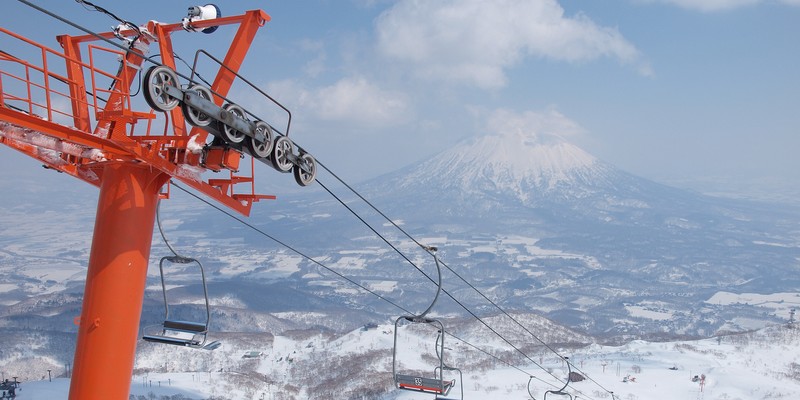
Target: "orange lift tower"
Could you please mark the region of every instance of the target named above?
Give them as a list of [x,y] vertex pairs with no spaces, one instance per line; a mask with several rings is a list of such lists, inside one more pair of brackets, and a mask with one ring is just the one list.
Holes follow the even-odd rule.
[[[312,156],[295,147],[288,137],[291,113],[275,101],[289,116],[283,134],[226,98],[236,78],[245,80],[237,73],[257,31],[271,18],[262,10],[253,10],[237,16],[221,17],[216,5],[189,8],[189,15],[178,23],[164,24],[152,21],[141,27],[128,25],[110,32],[57,37],[61,50],[53,49],[0,27],[0,40],[4,49],[0,54],[0,142],[41,162],[44,167],[66,173],[100,188],[81,314],[75,321],[79,325],[69,399],[127,399],[131,381],[157,203],[159,198],[169,196],[164,185],[174,178],[243,215],[248,215],[253,202],[276,196],[254,194],[254,160],[265,162],[282,172],[293,171],[298,184],[309,185],[315,178],[316,165]],[[197,52],[191,78],[177,75],[171,34],[190,30],[208,33],[227,24],[238,28],[222,61],[201,50]],[[215,62],[216,76],[209,88],[194,81],[198,56],[204,56]],[[250,155],[249,175],[239,173],[240,160]],[[76,27],[78,26],[37,6],[21,0],[29,6]],[[225,177],[207,180],[201,175],[209,169]],[[139,74],[143,86],[130,90]],[[145,57],[148,48],[161,55]],[[146,103],[137,112],[133,103]],[[18,58],[12,52],[27,55]],[[139,101],[140,89],[145,101]]]

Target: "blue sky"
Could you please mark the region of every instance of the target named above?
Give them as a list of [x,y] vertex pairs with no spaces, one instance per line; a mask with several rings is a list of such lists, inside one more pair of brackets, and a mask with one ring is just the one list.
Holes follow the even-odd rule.
[[[348,181],[361,181],[418,161],[467,138],[498,130],[497,118],[513,118],[532,131],[547,130],[560,134],[598,157],[631,173],[663,182],[705,182],[709,177],[731,182],[761,180],[800,188],[800,108],[800,0],[618,0],[610,1],[542,0],[442,1],[323,0],[317,1],[238,1],[220,5],[224,16],[262,7],[273,19],[260,30],[242,72],[294,111],[292,138]],[[8,1],[0,25],[57,47],[53,35],[75,31],[17,2]],[[96,2],[128,21],[142,24],[151,19],[177,23],[192,3],[172,1]],[[107,30],[116,22],[73,1],[36,2],[95,31]],[[232,32],[221,29],[212,35],[184,34],[180,41],[216,52],[229,43]],[[0,148],[3,169],[20,158],[11,149]],[[258,108],[258,102],[245,96],[240,103],[247,108]],[[181,56],[191,60],[194,50]],[[33,161],[20,164],[35,169]]]

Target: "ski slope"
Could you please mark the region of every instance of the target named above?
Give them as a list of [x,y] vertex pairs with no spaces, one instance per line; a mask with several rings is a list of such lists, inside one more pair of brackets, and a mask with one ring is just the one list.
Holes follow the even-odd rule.
[[[772,326],[756,332],[695,341],[661,342],[634,341],[619,347],[594,344],[574,351],[559,350],[563,356],[569,356],[574,366],[593,380],[571,383],[566,390],[581,399],[610,399],[609,391],[613,391],[617,400],[660,400],[693,399],[715,400],[800,399],[800,330]],[[265,353],[251,363],[254,371],[246,371],[224,366],[214,371],[189,371],[151,372],[134,376],[130,394],[136,399],[198,399],[219,398],[242,399],[295,399],[319,398],[298,383],[303,381],[302,373],[312,372],[316,381],[325,380],[326,374],[337,374],[350,369],[354,370],[347,379],[337,380],[334,394],[376,385],[388,388],[385,392],[370,398],[406,400],[413,399],[432,399],[433,395],[391,389],[392,325],[386,324],[370,330],[359,329],[338,337],[311,335],[300,338],[276,336]],[[528,376],[519,370],[534,373],[532,389],[537,400],[543,398],[545,391],[560,388],[553,376],[563,379],[567,376],[566,364],[550,352],[535,353],[534,361],[550,372],[552,376],[532,363],[515,363],[516,369],[500,363],[476,363],[487,356],[449,338],[447,362],[455,367],[453,360],[466,360],[473,365],[464,367],[464,399],[528,399]],[[41,381],[23,382],[19,400],[67,400],[69,380],[61,378],[48,382],[46,378]],[[417,356],[433,347],[420,329],[403,335],[398,354],[415,367],[432,370],[431,357]],[[173,359],[173,348],[165,348],[137,361],[137,368],[164,363],[156,354]],[[244,350],[226,343],[215,357],[232,362],[240,358]],[[377,362],[360,365],[347,362],[369,354],[377,354]],[[184,351],[180,357],[202,356],[205,352]],[[458,382],[448,397],[460,398],[460,386]],[[265,382],[254,384],[247,376],[262,376]],[[479,342],[485,350],[503,351],[508,349],[483,347],[491,344]],[[325,365],[339,365],[340,371],[326,369]],[[704,385],[691,379],[705,375]],[[551,393],[547,398],[559,398]]]

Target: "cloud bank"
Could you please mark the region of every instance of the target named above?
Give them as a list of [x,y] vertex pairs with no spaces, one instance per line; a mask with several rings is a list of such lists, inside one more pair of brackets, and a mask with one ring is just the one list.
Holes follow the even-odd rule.
[[333,122],[346,122],[352,126],[369,127],[382,127],[391,126],[407,119],[411,113],[411,108],[405,94],[384,89],[362,77],[348,77],[335,82],[330,85],[312,89],[307,88],[300,82],[293,80],[274,82],[270,84],[270,90],[280,94],[281,98],[311,116],[319,120]]
[[543,111],[529,111],[519,112],[506,109],[496,109],[487,117],[487,131],[499,135],[518,135],[527,136],[541,140],[549,137],[565,139],[585,133],[584,129],[577,123],[556,110],[551,108]]
[[491,89],[503,87],[507,84],[506,70],[527,57],[542,58],[568,62],[579,62],[605,57],[614,58],[625,64],[635,64],[641,74],[648,75],[652,72],[642,60],[638,50],[614,28],[599,26],[582,13],[570,18],[564,15],[564,10],[556,0],[529,1],[525,0],[445,0],[441,1],[405,0],[399,2],[379,16],[376,22],[379,52],[390,59],[412,65],[416,76],[428,79],[446,81]]

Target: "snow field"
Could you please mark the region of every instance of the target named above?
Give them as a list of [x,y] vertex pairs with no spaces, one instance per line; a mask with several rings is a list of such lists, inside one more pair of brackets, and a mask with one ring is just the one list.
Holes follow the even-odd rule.
[[[558,350],[562,356],[569,356],[575,371],[588,376],[602,387],[589,380],[571,383],[566,390],[581,399],[611,399],[606,390],[614,392],[617,400],[664,400],[687,399],[719,400],[800,399],[800,329],[773,327],[753,333],[739,334],[695,341],[659,342],[634,341],[618,347],[594,344],[575,350]],[[268,399],[281,393],[287,398],[305,399],[313,397],[300,382],[307,382],[297,373],[309,373],[308,369],[320,368],[309,372],[320,378],[352,369],[353,373],[336,382],[336,390],[355,390],[371,383],[387,389],[374,399],[432,399],[433,395],[391,389],[391,364],[394,324],[386,323],[366,330],[358,329],[337,337],[326,334],[309,334],[298,336],[276,336],[270,341],[258,340],[255,334],[248,344],[234,345],[227,343],[213,352],[164,347],[147,360],[137,359],[137,364],[169,366],[170,372],[153,371],[132,377],[131,394],[137,396],[181,396],[194,399],[204,399],[214,396],[238,399]],[[551,352],[528,353],[545,371],[529,361],[512,363],[517,369],[497,362],[481,363],[488,356],[447,337],[445,361],[455,367],[463,367],[464,399],[526,399],[529,374],[535,376],[532,386],[536,398],[540,400],[545,391],[559,389],[568,372],[565,364]],[[435,328],[414,325],[410,328],[400,327],[398,358],[406,366],[432,377],[434,364],[438,363],[433,348],[436,337]],[[69,383],[67,379],[59,378],[52,381],[23,382],[20,400],[41,399],[58,400],[67,398]],[[507,346],[475,337],[473,344],[485,350],[505,357]],[[213,358],[206,371],[180,371],[180,367],[193,368],[192,358]],[[254,350],[264,352],[255,359],[242,361],[242,354]],[[448,396],[460,398],[460,381]],[[704,385],[692,381],[692,377],[705,375]],[[374,360],[357,356],[378,354]],[[465,361],[467,365],[455,365],[456,360]],[[361,365],[351,360],[367,360]],[[253,376],[260,383],[252,384]]]

